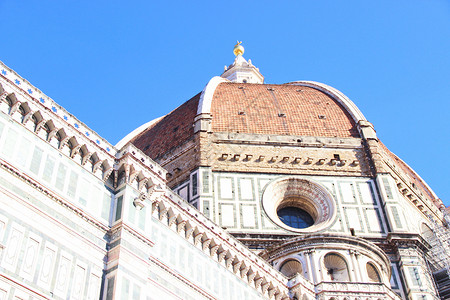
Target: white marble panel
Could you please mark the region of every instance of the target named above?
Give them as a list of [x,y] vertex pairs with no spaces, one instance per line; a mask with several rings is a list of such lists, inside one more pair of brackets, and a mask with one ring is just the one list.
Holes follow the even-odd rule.
[[13,224],[9,236],[8,241],[6,244],[6,248],[4,253],[2,266],[10,271],[15,272],[15,270],[18,258],[18,255],[20,252],[23,240],[24,231],[23,227],[17,224]]
[[5,157],[11,158],[15,152],[16,145],[18,138],[18,134],[14,129],[10,128],[9,128],[7,132],[8,132],[6,136],[4,144],[1,150],[2,150],[1,153],[4,154]]
[[98,186],[94,185],[91,187],[91,191],[90,200],[88,200],[88,205],[89,211],[91,211],[94,215],[98,215],[101,210],[102,202],[102,192]]
[[52,182],[53,176],[54,176],[54,172],[56,161],[57,160],[53,157],[49,155],[48,155],[46,160],[45,163],[42,176],[43,179],[48,182]]
[[86,206],[90,200],[91,192],[91,186],[89,182],[86,178],[82,177],[80,183],[81,181],[80,187],[83,187],[79,189],[79,200],[78,200],[81,205]]
[[378,217],[376,209],[366,209],[365,211],[367,218],[367,226],[368,226],[370,231],[375,232],[381,232],[382,230],[379,218]]
[[7,300],[10,289],[11,286],[7,283],[3,281],[0,280],[0,300]]
[[27,279],[27,280],[32,281],[34,276],[35,271],[38,258],[40,245],[42,240],[39,236],[30,233],[25,249],[25,253],[21,269],[21,276]]
[[348,222],[348,227],[351,228],[355,229],[357,231],[361,231],[364,229],[361,227],[361,223],[360,218],[361,218],[359,210],[356,208],[351,208],[348,207],[344,208],[346,214],[347,224]]
[[220,208],[221,216],[221,226],[228,227],[235,227],[234,214],[234,205],[230,204],[221,204],[221,210]]
[[243,227],[254,227],[256,226],[255,213],[255,206],[243,205],[241,207]]
[[27,161],[28,161],[29,156],[32,143],[27,139],[25,138],[21,138],[16,152],[15,153],[15,160],[19,166],[23,167],[25,166]]
[[71,299],[77,300],[79,299],[83,299],[84,290],[85,284],[86,268],[87,267],[82,264],[77,264],[75,268],[72,284],[71,291]]
[[89,284],[88,291],[87,300],[95,300],[99,299],[99,294],[100,290],[101,280],[99,275],[93,274],[91,273],[89,280]]
[[344,182],[339,183],[341,191],[343,204],[344,203],[354,203],[355,201],[353,192],[353,188],[352,184]]
[[253,193],[253,181],[250,179],[241,179],[239,180],[240,186],[240,199],[245,200],[251,200],[254,198]]
[[1,215],[0,216],[0,242],[3,241],[5,231],[7,222],[8,222],[8,220],[5,216]]
[[57,247],[47,242],[43,253],[43,259],[40,271],[39,284],[44,287],[49,288],[51,283],[51,280],[53,276],[53,271],[56,258]]
[[233,189],[232,178],[220,178],[219,185],[220,183],[220,198],[223,199],[232,199],[233,197]]
[[60,257],[59,266],[58,264],[56,279],[55,290],[55,294],[63,298],[65,298],[67,294],[67,290],[69,285],[72,266],[72,256],[66,253],[62,253]]
[[366,204],[370,204],[374,203],[374,199],[372,198],[372,194],[370,188],[370,183],[359,183],[358,188],[359,186],[360,193],[361,191],[362,202]]

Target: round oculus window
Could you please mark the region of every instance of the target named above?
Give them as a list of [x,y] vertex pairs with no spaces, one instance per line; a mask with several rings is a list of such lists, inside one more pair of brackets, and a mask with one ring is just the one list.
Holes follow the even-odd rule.
[[278,210],[277,213],[278,216],[281,221],[288,226],[299,229],[308,228],[314,224],[314,220],[309,213],[302,209],[298,207],[294,207],[288,206],[290,207],[285,207]]
[[324,187],[317,183],[309,180],[295,177],[288,177],[275,180],[267,185],[263,193],[262,202],[264,210],[270,219],[279,226],[290,231],[301,232],[313,232],[324,229],[332,224],[336,215],[336,208],[334,199],[328,191]]

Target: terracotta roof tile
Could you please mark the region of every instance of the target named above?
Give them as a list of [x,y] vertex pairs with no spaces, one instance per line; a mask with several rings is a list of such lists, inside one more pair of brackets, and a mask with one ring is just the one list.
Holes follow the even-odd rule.
[[293,85],[282,85],[231,83],[222,83],[216,88],[212,102],[211,111],[213,119],[212,132],[237,132],[244,133],[290,135],[334,137],[359,137],[356,125],[349,113],[334,99],[322,92],[313,88]]
[[196,115],[200,93],[195,96],[165,116],[161,120],[145,130],[140,134],[131,140],[132,143],[153,159],[157,159],[163,154],[193,138],[194,133],[193,128],[193,120]]

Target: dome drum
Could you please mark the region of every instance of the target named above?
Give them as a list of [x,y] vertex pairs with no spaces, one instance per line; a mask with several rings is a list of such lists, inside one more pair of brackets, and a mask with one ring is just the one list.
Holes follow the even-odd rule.
[[[311,235],[304,237],[291,239],[275,248],[271,249],[265,254],[268,260],[275,267],[288,277],[292,277],[298,273],[317,284],[321,282],[365,283],[385,284],[388,287],[391,274],[390,264],[388,259],[381,249],[371,243],[358,238],[333,235]],[[320,268],[316,268],[313,266],[319,266]]]

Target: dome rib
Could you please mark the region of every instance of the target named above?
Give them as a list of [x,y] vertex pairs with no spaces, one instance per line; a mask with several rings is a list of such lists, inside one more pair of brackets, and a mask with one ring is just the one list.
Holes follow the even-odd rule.
[[352,101],[340,91],[332,87],[322,83],[311,81],[295,81],[286,84],[288,84],[312,87],[321,90],[340,102],[347,110],[352,116],[356,123],[360,121],[367,121],[367,120],[362,113],[354,103],[353,101]]
[[114,146],[119,150],[131,141],[145,130],[150,128],[160,121],[164,116],[159,117],[140,126],[128,134],[123,138]]
[[213,97],[213,96],[218,85],[223,82],[230,82],[230,81],[226,79],[219,76],[216,76],[211,79],[210,80],[201,93],[197,111],[197,115],[206,114],[211,112],[211,105]]

